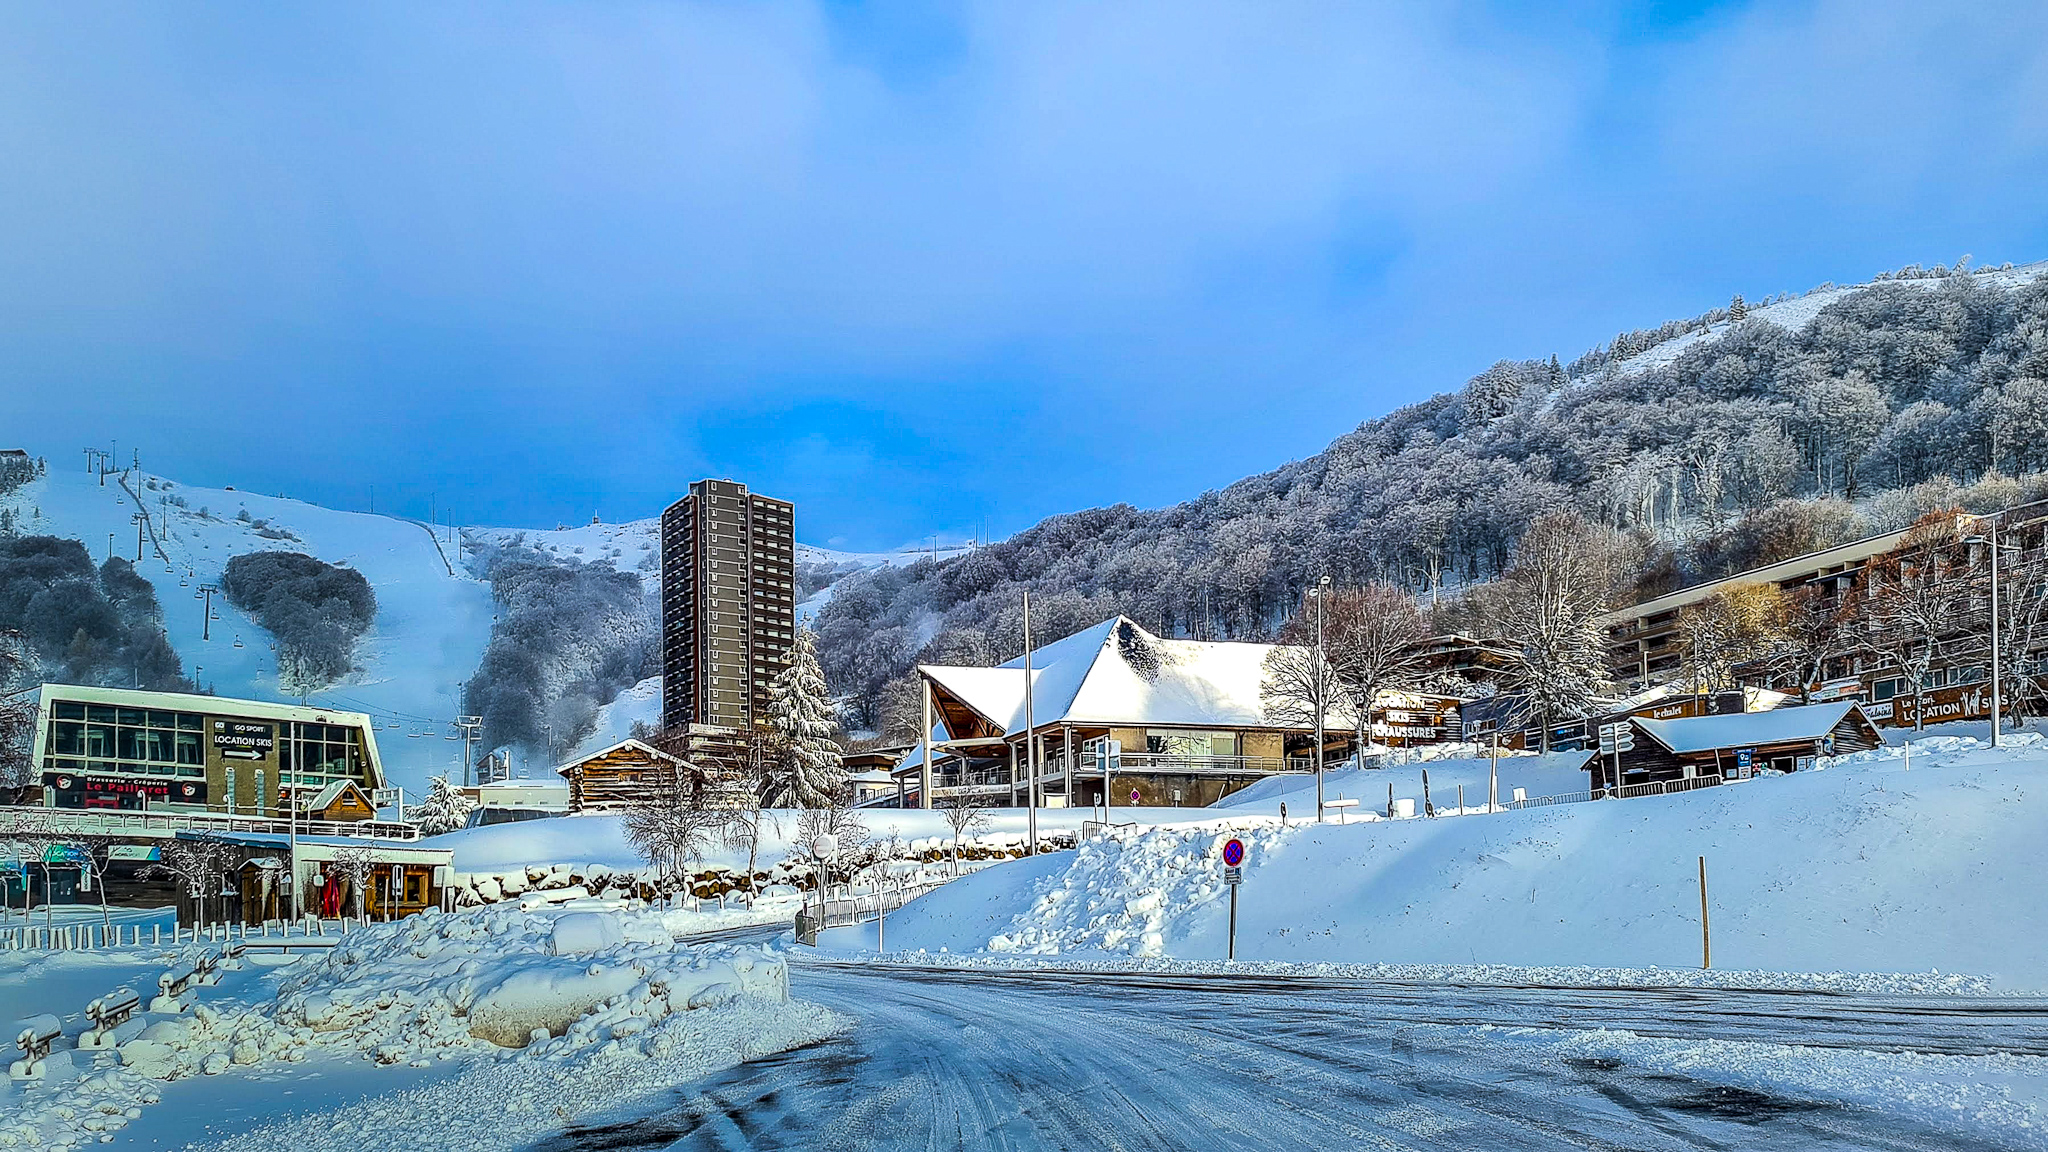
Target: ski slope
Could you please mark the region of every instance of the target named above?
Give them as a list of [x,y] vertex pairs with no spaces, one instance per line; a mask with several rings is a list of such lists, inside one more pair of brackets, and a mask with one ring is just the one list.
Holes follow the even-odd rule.
[[475,669],[488,640],[494,611],[489,588],[454,563],[454,544],[438,541],[423,524],[388,516],[332,510],[294,500],[232,490],[191,487],[137,470],[100,478],[52,459],[48,474],[8,498],[23,518],[22,531],[81,539],[97,561],[107,557],[110,533],[114,555],[135,559],[137,495],[151,520],[138,573],[151,581],[162,607],[169,637],[193,680],[222,696],[281,701],[272,640],[264,629],[217,594],[212,599],[216,620],[204,621],[200,585],[218,585],[230,558],[263,549],[300,551],[361,572],[376,591],[378,617],[356,650],[357,670],[342,682],[310,698],[310,703],[369,713],[379,722],[378,744],[392,782],[422,792],[428,775],[460,769],[461,743],[450,739],[463,685]]
[[[78,539],[98,562],[111,554],[135,560],[138,509],[149,515],[138,573],[151,581],[164,610],[167,633],[190,678],[221,696],[281,701],[271,636],[250,618],[214,595],[215,621],[204,621],[201,585],[218,585],[229,558],[261,549],[298,551],[360,571],[376,590],[378,618],[355,652],[356,669],[347,679],[311,697],[309,703],[371,714],[379,723],[378,745],[393,783],[422,793],[431,774],[460,773],[462,744],[453,737],[463,691],[488,643],[496,611],[489,586],[464,567],[466,549],[478,543],[511,544],[515,539],[566,563],[607,561],[652,583],[659,573],[658,518],[547,529],[441,526],[380,514],[334,510],[297,500],[223,488],[200,488],[137,469],[100,478],[61,453],[49,452],[49,474],[0,499],[20,516],[20,532]],[[636,720],[659,720],[659,680],[636,683],[603,709],[596,730],[570,753],[579,754],[622,740]],[[911,548],[869,553],[842,552],[798,544],[799,563],[829,563],[848,571],[917,560],[931,553]]]

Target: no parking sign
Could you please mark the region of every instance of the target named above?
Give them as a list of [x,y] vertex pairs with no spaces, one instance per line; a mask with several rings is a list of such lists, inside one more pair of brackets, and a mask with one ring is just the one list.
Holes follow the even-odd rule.
[[1229,910],[1227,958],[1234,960],[1237,911],[1237,892],[1242,879],[1242,864],[1245,857],[1245,846],[1241,839],[1233,837],[1223,844],[1222,855],[1225,866],[1224,878],[1229,890]]

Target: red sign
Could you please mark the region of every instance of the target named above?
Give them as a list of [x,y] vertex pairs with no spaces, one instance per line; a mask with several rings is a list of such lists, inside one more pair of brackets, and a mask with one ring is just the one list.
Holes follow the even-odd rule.
[[1242,863],[1245,853],[1244,843],[1239,839],[1233,838],[1226,842],[1223,848],[1223,858],[1226,864],[1231,867],[1237,867]]

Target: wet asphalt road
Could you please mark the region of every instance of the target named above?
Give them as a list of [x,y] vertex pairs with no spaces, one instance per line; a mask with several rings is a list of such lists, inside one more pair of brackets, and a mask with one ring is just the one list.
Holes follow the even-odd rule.
[[1650,1036],[1791,1043],[1857,1050],[2048,1055],[2048,1003],[1689,990],[1605,990],[1373,984],[1337,980],[953,971],[799,960],[792,973],[793,993],[857,1018],[858,1026],[835,1040],[731,1069],[678,1093],[669,1105],[639,1118],[573,1129],[535,1147],[540,1152],[594,1152],[601,1149],[1731,1149],[1969,1150],[2036,1146],[1961,1136],[1851,1107],[1737,1090],[1603,1060],[1561,1059],[1535,1046],[1468,1026],[1561,1029],[1618,1028]]

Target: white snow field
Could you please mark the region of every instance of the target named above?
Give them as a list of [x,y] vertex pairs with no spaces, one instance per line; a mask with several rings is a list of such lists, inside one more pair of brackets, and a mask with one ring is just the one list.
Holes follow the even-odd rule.
[[[205,1135],[211,1102],[236,1100],[244,1118],[227,1141],[190,1146],[354,1150],[373,1131],[383,1148],[505,1149],[615,1108],[643,1108],[663,1090],[731,1064],[815,1041],[845,1026],[843,1017],[789,998],[788,969],[779,950],[753,945],[688,945],[676,937],[702,926],[692,914],[587,904],[543,913],[504,906],[456,914],[432,913],[348,932],[332,950],[282,965],[236,960],[219,988],[198,988],[181,1014],[147,1012],[117,1032],[118,1047],[98,1052],[67,1046],[50,1057],[48,1077],[0,1088],[0,1147],[68,1149],[118,1134],[138,1146],[187,1143]],[[143,951],[139,972],[107,960],[108,992],[118,977],[150,998],[165,955]],[[274,1098],[273,1088],[290,1065],[314,1066],[290,1099]],[[272,1107],[249,1106],[270,1094]],[[48,980],[24,980],[49,992]]]
[[1915,973],[1899,990],[2048,990],[2048,926],[2016,902],[2035,888],[2038,853],[2048,841],[2048,748],[2030,732],[1997,751],[1962,736],[1916,741],[1909,764],[1898,746],[1837,758],[1817,770],[1664,797],[1601,801],[1433,819],[1370,819],[1338,827],[1219,809],[1211,827],[1167,827],[1084,843],[1078,851],[992,867],[917,899],[890,919],[892,949],[1002,957],[1053,957],[1217,961],[1226,953],[1226,900],[1218,850],[1228,834],[1242,835],[1249,849],[1239,907],[1238,957],[1245,960],[1439,966],[1505,966],[1658,969],[1674,983],[1701,960],[1698,857],[1707,857],[1714,968],[1783,987],[1790,974]]

